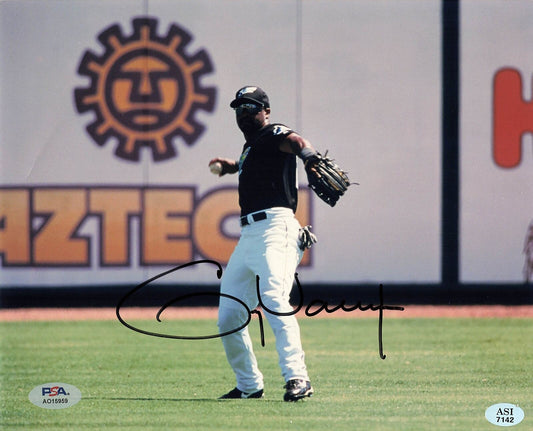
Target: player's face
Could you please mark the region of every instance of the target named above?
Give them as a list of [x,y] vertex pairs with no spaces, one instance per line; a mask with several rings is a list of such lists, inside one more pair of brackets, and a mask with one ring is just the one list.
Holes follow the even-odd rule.
[[244,134],[250,134],[262,128],[268,122],[269,108],[265,109],[259,105],[251,103],[244,103],[235,108],[237,125]]

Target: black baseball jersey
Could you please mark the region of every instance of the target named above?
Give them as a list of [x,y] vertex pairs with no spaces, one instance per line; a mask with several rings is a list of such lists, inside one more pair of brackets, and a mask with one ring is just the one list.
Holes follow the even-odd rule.
[[281,124],[270,124],[263,128],[245,143],[239,162],[239,201],[242,216],[257,211],[274,207],[286,207],[296,211],[297,203],[297,160],[295,155],[281,151],[279,147],[281,143],[293,130]]

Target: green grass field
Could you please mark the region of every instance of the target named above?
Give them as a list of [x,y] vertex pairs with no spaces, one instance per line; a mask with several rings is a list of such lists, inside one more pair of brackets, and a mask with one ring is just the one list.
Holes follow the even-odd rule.
[[[520,405],[526,417],[516,430],[533,430],[533,321],[526,319],[397,319],[385,317],[383,331],[385,360],[380,359],[378,352],[378,320],[375,314],[367,318],[300,319],[303,341],[315,396],[300,403],[283,403],[284,391],[271,331],[266,325],[266,346],[261,348],[256,318],[249,324],[260,366],[265,376],[265,399],[217,401],[217,397],[234,387],[234,378],[225,358],[220,340],[188,341],[149,337],[126,329],[117,321],[47,322],[14,322],[1,324],[1,430],[38,430],[45,429],[78,430],[322,430],[484,430],[499,429],[484,418],[484,411],[493,404],[506,402]],[[70,408],[58,410],[39,408],[29,402],[28,393],[37,385],[48,382],[68,383],[82,390],[82,400]],[[199,320],[144,324],[174,334],[202,335],[216,332],[215,321]]]

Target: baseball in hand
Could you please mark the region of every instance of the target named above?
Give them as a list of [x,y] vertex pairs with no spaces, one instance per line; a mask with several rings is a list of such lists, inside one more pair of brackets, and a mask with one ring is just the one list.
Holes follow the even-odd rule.
[[219,162],[215,162],[209,165],[210,170],[213,174],[218,175],[222,172],[222,164]]

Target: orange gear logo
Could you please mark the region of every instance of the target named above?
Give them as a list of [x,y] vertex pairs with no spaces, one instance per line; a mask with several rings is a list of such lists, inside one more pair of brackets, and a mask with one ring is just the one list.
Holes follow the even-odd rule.
[[212,63],[206,51],[202,49],[190,57],[185,52],[185,48],[192,39],[191,35],[176,24],[171,25],[167,35],[163,38],[157,35],[157,19],[142,17],[133,19],[133,33],[126,38],[117,23],[109,27],[97,37],[106,50],[101,57],[88,50],[84,54],[78,69],[79,75],[90,77],[91,82],[89,88],[76,88],[74,94],[76,107],[79,113],[94,111],[96,120],[87,126],[86,130],[98,145],[103,146],[111,137],[119,140],[115,152],[118,157],[131,161],[140,161],[141,149],[146,146],[151,149],[153,161],[161,161],[175,157],[177,153],[173,143],[174,138],[181,137],[187,145],[193,145],[206,128],[194,119],[197,110],[214,111],[216,92],[214,87],[202,87],[199,82],[202,76],[213,71]]

